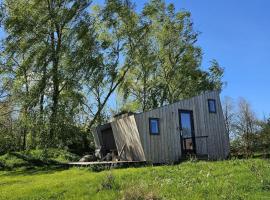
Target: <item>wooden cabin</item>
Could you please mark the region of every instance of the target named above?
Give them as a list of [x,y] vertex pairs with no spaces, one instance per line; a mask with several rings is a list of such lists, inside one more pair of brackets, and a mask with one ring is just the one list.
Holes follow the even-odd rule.
[[219,95],[219,91],[213,91],[209,92],[205,92],[198,96],[188,99],[182,100],[172,104],[163,106],[149,111],[136,114],[129,113],[115,118],[109,123],[96,127],[94,131],[94,136],[96,148],[100,150],[102,157],[108,153],[113,152],[122,160],[127,161],[148,161],[154,163],[172,163],[177,162],[189,155],[195,155],[199,157],[206,157],[211,160],[226,159],[229,154],[229,137],[226,131],[224,118],[220,99]]

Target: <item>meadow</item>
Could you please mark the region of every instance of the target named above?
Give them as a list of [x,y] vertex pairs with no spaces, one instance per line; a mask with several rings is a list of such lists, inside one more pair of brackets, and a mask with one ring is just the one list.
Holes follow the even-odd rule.
[[18,199],[23,200],[46,199],[71,199],[78,200],[82,199],[105,200],[125,199],[130,200],[157,199],[167,199],[171,200],[176,199],[270,199],[270,160],[264,159],[237,159],[233,160],[209,162],[205,161],[188,161],[177,165],[167,166],[153,166],[134,168],[103,170],[105,171],[96,172],[88,168],[71,168],[69,169],[48,167],[27,169],[23,168],[19,168],[15,170],[4,170],[0,171],[0,199],[7,200],[13,200]]

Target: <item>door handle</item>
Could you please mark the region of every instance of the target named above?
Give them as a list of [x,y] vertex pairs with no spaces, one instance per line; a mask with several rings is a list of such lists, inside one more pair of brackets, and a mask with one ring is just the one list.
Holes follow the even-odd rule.
[[180,131],[180,135],[182,138],[183,134],[183,131],[181,129]]

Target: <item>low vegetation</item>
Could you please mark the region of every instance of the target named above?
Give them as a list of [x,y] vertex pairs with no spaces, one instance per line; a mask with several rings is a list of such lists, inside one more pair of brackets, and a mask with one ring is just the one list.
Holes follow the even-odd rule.
[[116,169],[99,172],[94,172],[86,168],[73,168],[66,170],[62,169],[40,170],[27,170],[5,171],[0,171],[0,199],[76,199],[126,199],[130,200],[151,199],[268,199],[270,195],[270,161],[261,159],[249,159],[247,160],[237,160],[210,162],[187,162],[172,166],[163,166],[138,168]]
[[36,150],[17,152],[13,152],[0,156],[0,169],[8,170],[29,169],[44,167],[61,166],[60,164],[65,163],[69,161],[78,161],[80,157],[76,155],[64,150],[52,149],[47,149],[45,150]]

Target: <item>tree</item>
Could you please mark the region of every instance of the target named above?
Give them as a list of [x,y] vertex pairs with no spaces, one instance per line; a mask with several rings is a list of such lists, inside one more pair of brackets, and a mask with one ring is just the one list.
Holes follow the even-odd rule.
[[134,68],[135,60],[135,56],[138,52],[146,33],[148,24],[140,23],[139,18],[133,9],[132,4],[128,1],[123,2],[115,0],[108,0],[105,4],[104,8],[97,7],[95,16],[96,22],[95,30],[97,31],[97,37],[100,48],[98,50],[101,56],[99,61],[100,68],[103,70],[99,70],[97,75],[90,82],[89,86],[91,86],[90,91],[94,94],[96,102],[96,110],[91,112],[94,113],[93,118],[87,127],[90,129],[99,117],[108,100],[110,97],[122,83],[126,78],[127,73]]
[[259,139],[258,151],[262,151],[265,155],[268,154],[269,154],[270,150],[270,118],[266,119],[260,122],[261,129],[259,134],[258,141]]
[[3,22],[7,37],[4,43],[4,50],[2,54],[5,67],[5,76],[12,81],[12,86],[11,91],[14,105],[20,109],[20,113],[19,117],[22,123],[23,149],[27,147],[26,141],[29,135],[33,143],[37,138],[37,128],[33,129],[36,124],[42,127],[41,130],[47,127],[48,131],[43,131],[39,133],[44,145],[55,145],[61,143],[61,129],[68,124],[74,124],[75,116],[79,113],[77,109],[81,101],[82,97],[79,91],[81,86],[78,81],[85,70],[88,70],[94,66],[87,66],[84,68],[78,68],[67,65],[74,50],[80,45],[77,38],[80,24],[86,20],[87,10],[90,2],[86,0],[77,2],[73,0],[65,1],[50,0],[41,2],[36,0],[27,1],[23,0],[17,1],[4,1],[5,13]]
[[[90,1],[63,0],[59,1],[53,0],[42,1],[32,0],[28,1],[24,0],[16,1],[3,1],[5,10],[3,22],[7,37],[3,43],[3,50],[1,56],[3,71],[0,75],[12,83],[9,92],[12,98],[13,107],[17,107],[20,113],[16,116],[20,124],[22,139],[22,149],[39,147],[62,147],[70,145],[76,136],[76,132],[87,131],[96,123],[101,123],[107,118],[106,105],[109,99],[123,81],[127,73],[132,67],[134,63],[134,57],[145,33],[147,26],[139,21],[138,17],[129,1],[108,0],[103,7],[97,7],[90,11]],[[85,117],[87,112],[89,116]]]
[[181,99],[193,96],[203,91],[208,90],[221,89],[223,84],[221,80],[223,74],[223,70],[216,61],[212,62],[208,72],[201,69],[202,51],[196,44],[198,33],[193,30],[193,24],[190,13],[185,11],[181,12],[176,12],[173,4],[167,5],[161,0],[151,0],[144,8],[140,16],[142,21],[148,24],[149,28],[144,38],[143,42],[138,50],[138,54],[135,54],[135,59],[134,68],[128,72],[128,77],[120,89],[122,95],[125,102],[140,111],[152,109],[165,104],[172,103]]
[[246,155],[246,156],[250,156],[252,152],[252,148],[254,143],[254,137],[255,135],[258,131],[258,121],[256,116],[250,105],[245,99],[241,98],[239,101],[238,105],[239,109],[236,118],[235,129],[236,127],[236,133],[240,138],[241,136],[241,141],[244,147],[244,151]]
[[236,117],[235,109],[233,101],[233,99],[227,96],[226,96],[223,101],[223,110],[225,122],[226,129],[227,133],[230,137],[232,139],[236,138],[235,137],[234,132],[235,116]]
[[[157,64],[156,59],[153,48],[152,49],[151,42],[149,37],[150,27],[149,23],[146,23],[147,28],[144,35],[134,54],[133,66],[128,72],[125,79],[119,88],[118,92],[121,97],[122,95],[125,105],[121,109],[123,110],[134,111],[138,110],[145,111],[157,106],[157,102],[155,101],[156,83],[155,79],[156,79],[157,68],[154,66]],[[132,101],[128,102],[131,97]]]
[[233,99],[229,97],[225,97],[223,101],[223,108],[226,130],[230,134],[231,146],[231,153],[233,154],[244,155],[249,156],[255,152],[260,153],[264,152],[265,156],[269,150],[269,135],[270,131],[269,127],[270,127],[269,119],[262,120],[258,119],[249,102],[243,98],[239,99],[237,107],[234,104]]

